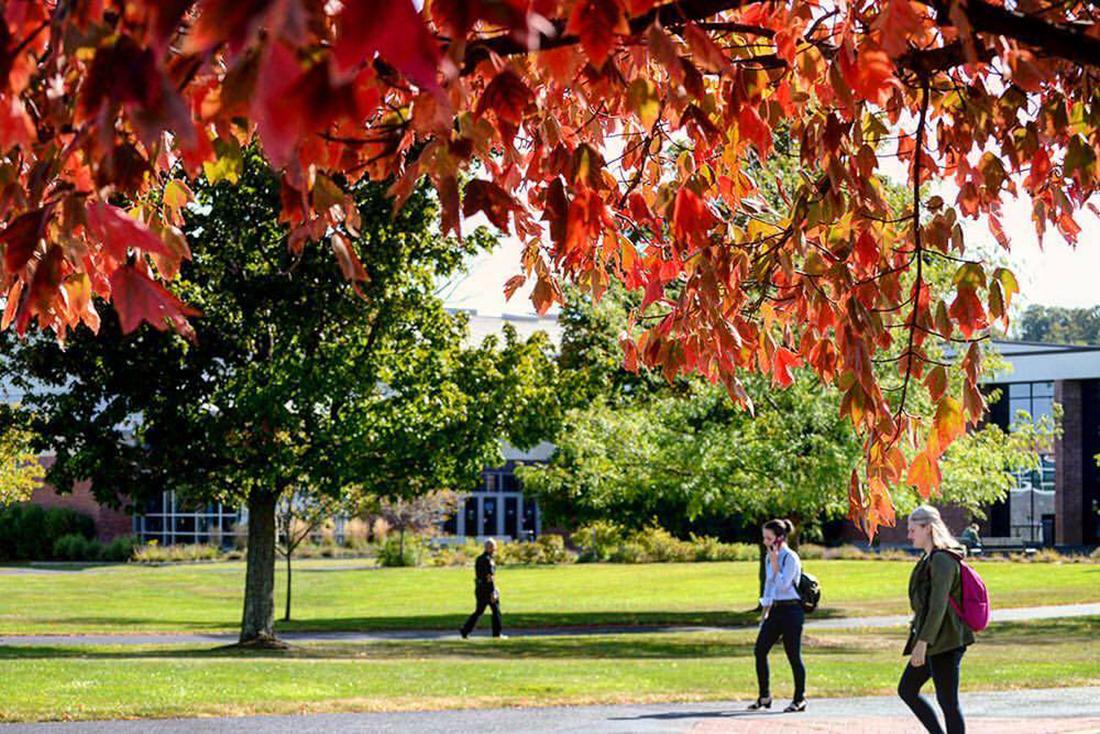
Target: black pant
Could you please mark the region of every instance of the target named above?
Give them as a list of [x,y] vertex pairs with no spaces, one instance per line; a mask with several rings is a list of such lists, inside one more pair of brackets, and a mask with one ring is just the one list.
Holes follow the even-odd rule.
[[469,635],[475,627],[487,607],[491,608],[492,618],[492,632],[494,637],[500,637],[502,629],[501,615],[498,601],[493,601],[493,589],[484,590],[479,589],[475,592],[476,600],[476,608],[463,626],[462,631],[463,635]]
[[934,683],[937,700],[944,714],[948,734],[965,734],[965,725],[959,701],[960,664],[966,648],[961,648],[927,656],[927,663],[919,669],[907,664],[898,685],[898,694],[918,718],[930,734],[944,734],[936,714],[930,703],[920,694],[920,690],[931,677]]
[[798,605],[772,606],[767,618],[761,625],[754,649],[759,690],[759,697],[770,698],[768,654],[778,639],[782,636],[784,649],[792,670],[795,684],[794,701],[802,701],[805,696],[805,669],[801,656],[801,639],[805,616],[803,609]]

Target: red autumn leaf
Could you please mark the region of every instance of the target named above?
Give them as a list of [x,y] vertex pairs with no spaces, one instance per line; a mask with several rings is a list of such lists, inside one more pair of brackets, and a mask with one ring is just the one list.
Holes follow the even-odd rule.
[[464,194],[463,209],[464,216],[469,217],[480,211],[484,213],[492,224],[502,231],[507,231],[509,227],[509,216],[515,209],[517,205],[513,198],[497,184],[489,181],[476,179],[467,183]]
[[118,262],[126,261],[129,248],[134,248],[152,254],[157,254],[171,258],[178,256],[146,225],[134,219],[117,207],[97,200],[89,206],[87,211],[88,223],[93,235],[104,243],[112,257]]
[[908,50],[912,37],[920,31],[922,26],[921,16],[910,0],[887,0],[883,10],[873,24],[872,27],[880,32],[880,43],[884,51],[892,57],[899,57]]
[[739,131],[742,137],[753,143],[762,159],[766,159],[772,147],[772,130],[760,116],[755,106],[751,105],[742,105],[739,115]]
[[185,47],[190,52],[203,53],[227,40],[231,50],[237,50],[258,31],[268,12],[278,0],[234,0],[230,3],[223,0],[200,0],[197,15],[198,21],[188,34]]
[[626,331],[620,332],[619,342],[624,354],[623,368],[633,373],[637,373],[639,369],[638,354],[638,350],[636,342]]
[[863,229],[856,241],[855,246],[856,262],[863,271],[870,272],[877,265],[879,258],[879,248],[870,230]]
[[516,291],[526,283],[526,276],[522,275],[514,275],[505,283],[504,292],[506,300],[510,300]]
[[947,388],[947,375],[946,370],[942,365],[938,365],[931,369],[925,379],[924,383],[929,391],[930,398],[934,402],[939,402],[943,396]]
[[583,50],[594,67],[599,68],[603,66],[618,42],[616,35],[627,35],[630,31],[623,7],[618,0],[580,0],[575,5],[566,28],[568,34],[579,36]]
[[772,359],[772,379],[773,383],[785,388],[790,386],[793,382],[793,376],[791,373],[791,369],[802,365],[803,361],[799,355],[784,347],[778,347]]
[[520,78],[516,73],[509,69],[505,69],[494,77],[483,93],[476,110],[478,115],[482,115],[488,110],[492,110],[499,119],[518,125],[522,120],[525,107],[532,101],[534,96],[531,90]]
[[679,240],[686,243],[691,242],[702,243],[707,241],[710,229],[718,222],[710,212],[704,200],[694,193],[690,188],[683,186],[678,190],[674,204],[673,217],[673,234]]
[[970,338],[973,333],[988,326],[984,309],[975,291],[971,288],[960,287],[954,300],[948,310],[949,315],[953,318],[966,338]]
[[121,328],[124,333],[133,332],[143,320],[162,332],[171,327],[185,335],[193,336],[193,331],[186,317],[199,316],[199,312],[187,306],[165,288],[132,265],[125,265],[115,270],[110,277],[113,304],[119,315]]
[[333,51],[336,72],[342,75],[355,71],[361,64],[369,64],[376,54],[423,89],[434,89],[438,87],[437,75],[441,58],[438,44],[426,27],[411,0],[345,0],[344,9],[338,19],[338,36]]
[[363,266],[352,243],[339,233],[333,233],[331,240],[334,253],[345,279],[351,282],[356,293],[362,296],[362,292],[359,287],[359,282],[369,282],[370,278]]
[[708,71],[719,73],[729,67],[730,63],[722,49],[696,24],[690,22],[685,24],[683,34],[692,53],[692,57],[696,65]]
[[49,209],[41,208],[22,214],[11,222],[0,234],[0,243],[5,244],[4,263],[7,273],[17,273],[23,269],[32,256],[39,242],[43,236],[49,216]]

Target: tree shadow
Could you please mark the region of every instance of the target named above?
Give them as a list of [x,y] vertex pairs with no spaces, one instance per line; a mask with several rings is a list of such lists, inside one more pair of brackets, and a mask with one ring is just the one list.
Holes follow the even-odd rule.
[[[679,626],[690,627],[743,628],[755,627],[759,622],[759,613],[754,610],[728,611],[667,611],[527,612],[510,613],[505,606],[503,611],[505,628],[517,629],[556,628],[565,632],[599,628],[620,627],[624,628],[645,627],[655,628]],[[455,630],[467,619],[470,609],[451,614],[321,618],[296,620],[275,623],[277,632],[355,632],[420,629],[427,630]],[[839,610],[819,609],[812,618],[825,619],[843,616]]]
[[[269,658],[319,660],[360,659],[364,660],[437,659],[590,659],[654,660],[661,659],[752,658],[754,641],[750,635],[712,635],[625,635],[511,639],[386,641],[362,643],[312,643],[308,645],[290,644],[286,650],[250,649],[231,645],[208,648],[192,646],[127,649],[119,645],[113,648],[66,646],[62,643],[46,646],[0,646],[0,660],[68,659],[235,658]],[[831,643],[819,645],[808,639],[804,651],[817,655],[850,655],[867,651],[856,644],[850,645]]]

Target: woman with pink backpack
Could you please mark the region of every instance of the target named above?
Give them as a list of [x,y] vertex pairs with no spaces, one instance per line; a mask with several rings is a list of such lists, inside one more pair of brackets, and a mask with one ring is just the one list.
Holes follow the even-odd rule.
[[989,619],[989,605],[985,587],[977,573],[963,562],[964,552],[944,523],[938,510],[930,505],[921,505],[910,514],[908,521],[908,540],[924,553],[910,575],[909,595],[914,617],[904,654],[912,656],[898,684],[898,694],[931,734],[943,734],[936,713],[919,691],[931,677],[934,682],[937,700],[943,712],[948,734],[964,734],[965,725],[959,702],[960,664],[967,647],[975,641],[974,632],[985,628]]

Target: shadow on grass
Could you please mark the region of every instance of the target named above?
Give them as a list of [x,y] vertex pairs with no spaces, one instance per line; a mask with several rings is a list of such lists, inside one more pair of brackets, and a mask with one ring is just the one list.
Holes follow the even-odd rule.
[[[733,611],[653,611],[557,612],[524,612],[510,613],[505,605],[503,611],[505,628],[518,629],[551,628],[567,628],[580,630],[593,627],[679,626],[738,627],[755,626],[759,621],[759,613],[753,610]],[[439,630],[457,629],[474,609],[470,609],[454,614],[430,615],[412,615],[396,617],[351,617],[296,620],[276,623],[276,632],[345,632],[416,629]],[[843,616],[841,610],[821,609],[812,615],[816,620]]]
[[[104,649],[55,646],[0,647],[0,660],[83,659],[176,659],[273,658],[289,660],[395,660],[458,659],[482,660],[519,659],[543,660],[622,659],[626,660],[661,659],[752,658],[754,641],[750,634],[733,639],[722,639],[715,636],[632,636],[549,638],[524,638],[501,641],[474,641],[448,640],[354,644],[312,644],[308,646],[291,645],[287,650],[244,649],[232,646],[214,648]],[[864,653],[866,649],[857,644],[848,645],[832,642],[820,646],[808,641],[805,652],[816,655],[846,655]]]

